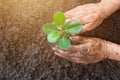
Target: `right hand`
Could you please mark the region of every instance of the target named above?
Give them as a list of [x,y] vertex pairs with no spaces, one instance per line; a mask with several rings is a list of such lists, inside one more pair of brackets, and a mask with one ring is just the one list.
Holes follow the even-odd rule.
[[95,28],[102,23],[105,18],[104,11],[102,8],[102,4],[100,3],[93,3],[91,4],[87,4],[80,6],[77,7],[69,11],[65,12],[66,18],[67,18],[66,21],[76,20],[80,21],[83,25],[83,31],[81,33],[88,31],[89,31]]
[[104,40],[98,38],[84,37],[77,36],[74,36],[70,37],[70,39],[73,43],[70,48],[71,49],[66,50],[62,50],[57,47],[58,46],[54,47],[53,46],[53,50],[55,51],[55,54],[61,57],[73,62],[87,64],[91,63],[95,63],[107,58],[106,47],[106,43],[108,43]]

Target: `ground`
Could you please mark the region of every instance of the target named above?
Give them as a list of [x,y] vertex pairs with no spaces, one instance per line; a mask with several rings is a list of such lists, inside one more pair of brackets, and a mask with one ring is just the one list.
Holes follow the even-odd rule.
[[[82,4],[90,2],[96,2],[100,0],[94,1],[96,0],[63,0],[59,1],[55,0],[51,0],[51,2],[47,0],[0,0],[0,80],[120,80],[120,62],[111,60],[104,60],[100,62],[93,64],[86,65],[82,64],[78,64],[71,62],[68,61],[55,55],[54,55],[49,43],[46,40],[46,36],[42,33],[41,28],[41,27],[44,23],[49,22],[52,20],[52,16],[55,11],[60,10],[66,11],[80,4]],[[84,36],[89,36],[96,37],[108,40],[118,44],[120,44],[120,11],[118,11],[112,15],[108,18],[96,29],[86,33],[82,34]]]

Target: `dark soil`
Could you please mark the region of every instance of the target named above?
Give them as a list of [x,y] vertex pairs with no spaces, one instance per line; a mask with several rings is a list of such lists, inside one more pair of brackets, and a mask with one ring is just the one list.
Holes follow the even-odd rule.
[[[45,3],[40,0],[0,0],[0,80],[120,80],[120,62],[111,60],[104,60],[100,62],[93,64],[86,65],[82,64],[78,64],[70,62],[53,54],[53,52],[48,43],[44,34],[42,33],[41,28],[42,24],[43,24],[52,20],[51,16],[55,11],[59,10],[63,10],[65,11],[70,9],[80,4],[82,4],[90,2],[96,2],[100,0],[88,0],[63,0],[59,1],[55,0],[48,1],[48,0],[43,0],[43,1],[47,1],[49,2]],[[96,37],[104,39],[120,44],[120,11],[118,11],[115,13],[103,22],[104,23],[100,25],[100,27],[92,31],[82,34],[85,36],[89,36]],[[55,4],[57,5],[52,5]]]

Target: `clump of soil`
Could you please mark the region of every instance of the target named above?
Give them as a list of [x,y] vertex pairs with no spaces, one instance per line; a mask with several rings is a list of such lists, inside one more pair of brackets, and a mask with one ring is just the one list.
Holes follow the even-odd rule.
[[[63,10],[65,11],[74,7],[80,4],[79,2],[83,2],[83,0],[63,0],[59,1],[55,0],[51,0],[51,2],[47,0],[0,0],[0,80],[120,80],[120,64],[118,61],[108,60],[104,60],[95,64],[83,65],[85,64],[78,64],[71,62],[68,61],[55,55],[54,55],[49,43],[47,41],[45,35],[41,32],[41,27],[43,24],[52,20],[51,17],[54,12],[58,10]],[[120,44],[120,33],[119,35],[120,27],[120,11],[118,11],[104,21],[104,23],[98,28],[92,31],[83,34],[84,36],[88,36],[97,37],[108,40]],[[96,1],[94,0],[85,0],[85,2]]]

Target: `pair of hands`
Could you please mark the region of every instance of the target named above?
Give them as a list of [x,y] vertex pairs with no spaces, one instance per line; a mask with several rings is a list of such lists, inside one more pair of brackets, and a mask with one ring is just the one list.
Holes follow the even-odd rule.
[[[75,36],[71,36],[70,39],[72,43],[71,48],[65,51],[64,50],[60,50],[57,46],[55,47],[53,47],[53,49],[55,52],[55,54],[70,61],[74,61],[72,62],[87,64],[97,62],[106,58],[107,58],[106,50],[105,49],[105,45],[106,41],[98,38],[87,37]],[[81,33],[88,31],[89,31],[95,28],[102,23],[105,18],[106,18],[104,14],[105,11],[103,10],[101,5],[97,3],[98,4],[88,4],[80,6],[77,7],[65,13],[67,20],[65,21],[77,20],[84,24],[83,29],[83,31]]]

